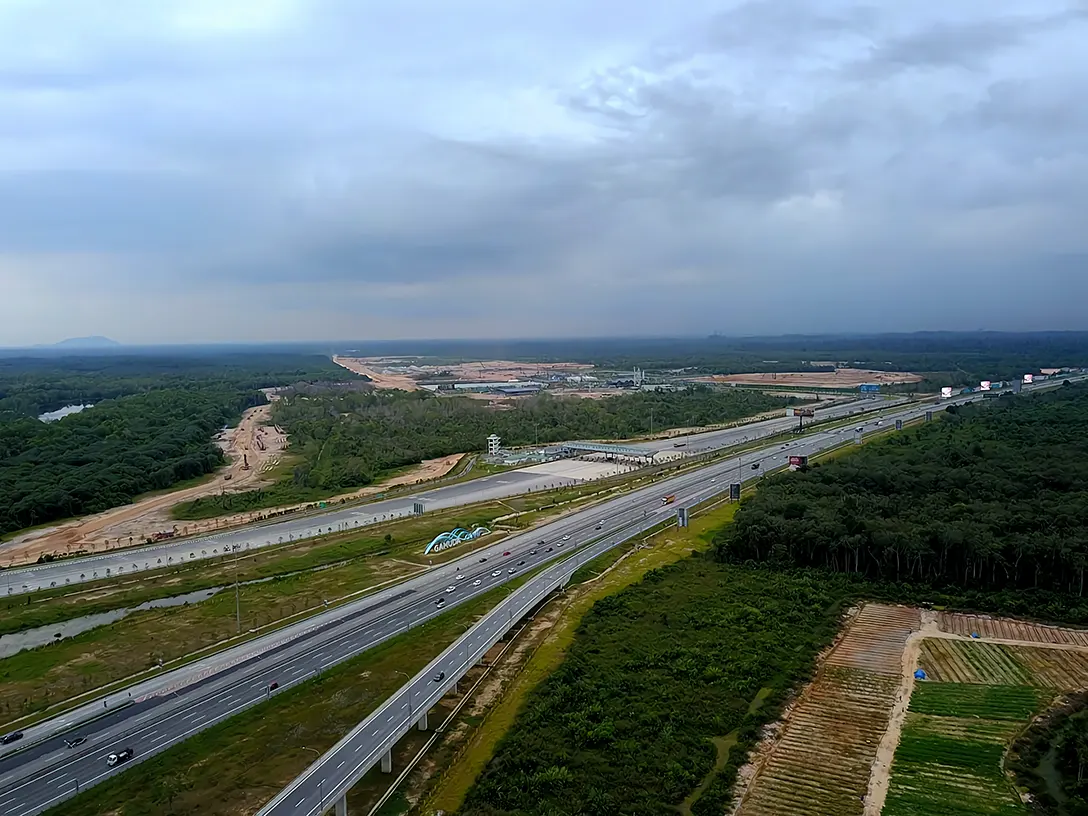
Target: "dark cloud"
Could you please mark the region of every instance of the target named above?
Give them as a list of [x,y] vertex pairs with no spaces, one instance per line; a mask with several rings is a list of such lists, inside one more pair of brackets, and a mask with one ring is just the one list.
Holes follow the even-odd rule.
[[868,5],[842,0],[693,1],[678,8],[642,0],[511,5],[498,0],[418,1],[370,8],[344,0],[197,0],[162,2],[92,0],[58,20],[43,2],[0,14],[0,119],[0,344],[99,332],[133,340],[368,336],[810,331],[891,329],[1085,327],[1070,298],[1085,295],[1083,214],[1088,197],[1082,7],[1040,2]]
[[849,66],[849,75],[859,79],[870,80],[889,76],[903,70],[955,68],[976,72],[982,72],[994,57],[1004,51],[1024,47],[1043,35],[1069,27],[1083,25],[1088,16],[1081,8],[1067,8],[1051,14],[1033,15],[1002,14],[998,5],[992,17],[937,22],[873,44],[867,56]]

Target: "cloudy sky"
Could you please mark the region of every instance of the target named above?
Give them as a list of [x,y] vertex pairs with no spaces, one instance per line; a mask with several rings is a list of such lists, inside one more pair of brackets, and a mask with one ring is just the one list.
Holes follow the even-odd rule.
[[100,333],[125,342],[795,332],[943,329],[1088,329],[1088,3],[1081,0],[962,0],[928,3],[771,0],[666,3],[655,0],[0,0],[0,346]]

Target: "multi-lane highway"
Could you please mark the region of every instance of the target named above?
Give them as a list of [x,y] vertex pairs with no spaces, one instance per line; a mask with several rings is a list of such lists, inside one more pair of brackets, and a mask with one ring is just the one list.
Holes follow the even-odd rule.
[[[443,597],[447,608],[489,590],[534,567],[554,560],[591,541],[601,539],[600,547],[613,546],[632,525],[648,524],[672,514],[675,508],[720,493],[739,474],[747,480],[784,463],[791,453],[812,454],[842,441],[841,433],[824,432],[749,453],[741,459],[723,461],[627,494],[520,535],[294,627],[222,653],[193,668],[182,669],[95,702],[55,720],[27,729],[24,743],[6,747],[0,757],[0,812],[17,816],[31,815],[121,770],[106,765],[106,756],[120,747],[133,747],[135,763],[326,669],[442,612],[436,602]],[[931,406],[918,406],[883,419],[890,423],[897,415],[907,420]],[[661,506],[662,494],[676,494],[676,505]],[[64,742],[82,738],[86,741],[69,749]],[[872,417],[865,425],[872,429],[879,420]]]
[[[517,619],[557,587],[562,586],[578,567],[627,539],[656,524],[673,512],[673,505],[654,507],[651,496],[641,510],[637,505],[614,519],[615,526],[587,533],[593,543],[550,567],[528,584],[519,588],[474,626],[284,789],[259,812],[258,816],[313,816],[335,807],[338,814],[346,811],[344,796],[367,771],[388,755],[391,746],[456,682]],[[676,506],[692,505],[714,497],[725,490],[730,482],[760,478],[762,474],[787,464],[791,455],[811,456],[859,438],[863,433],[894,428],[896,420],[908,422],[948,407],[982,399],[981,393],[951,400],[938,406],[931,403],[916,404],[882,417],[859,420],[856,426],[821,432],[755,452],[746,457],[709,466],[693,474],[661,483],[656,492],[666,489],[676,494]]]
[[[664,519],[678,507],[717,495],[739,476],[749,480],[785,463],[790,454],[811,455],[839,444],[852,433],[850,427],[841,432],[824,431],[716,463],[618,497],[520,535],[295,626],[124,691],[26,731],[24,742],[0,749],[0,813],[21,816],[37,813],[127,767],[107,767],[106,756],[121,747],[132,747],[136,754],[129,764],[140,761],[220,721],[442,612],[437,600],[446,598],[446,609],[592,542],[594,554],[613,545],[637,528]],[[945,407],[920,403],[878,418],[858,419],[858,427],[870,430]],[[447,677],[455,675],[472,646],[471,637],[488,638],[494,632],[474,627],[458,649],[444,657]],[[387,722],[370,735],[378,748],[394,738],[403,721],[391,714]],[[323,768],[318,787],[331,791],[348,777],[336,779],[335,763]],[[539,588],[535,583],[513,591],[511,603],[524,605]],[[661,495],[676,494],[675,505],[662,506]],[[85,721],[89,714],[102,714],[97,720]],[[64,747],[72,740],[85,740],[72,747]]]
[[[529,471],[514,470],[362,505],[342,507],[324,512],[253,525],[206,536],[124,549],[97,555],[5,570],[0,575],[0,592],[11,595],[108,578],[119,578],[147,570],[161,569],[183,563],[315,536],[327,532],[359,527],[390,519],[412,515],[415,502],[422,502],[428,511],[444,509],[580,483],[575,479]],[[729,429],[638,443],[638,448],[662,452],[675,450],[676,443],[685,443],[684,453],[707,452],[776,435],[796,425],[797,420],[783,416]],[[826,420],[878,407],[885,408],[895,403],[864,401],[830,405],[817,411],[817,419]]]

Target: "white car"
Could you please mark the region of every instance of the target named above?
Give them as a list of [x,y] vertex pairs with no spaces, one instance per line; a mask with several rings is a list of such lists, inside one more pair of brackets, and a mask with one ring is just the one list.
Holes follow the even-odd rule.
[[446,587],[446,592],[449,593],[453,593],[456,589],[457,588],[453,585]]
[[501,575],[501,570],[496,570],[492,572],[492,577],[497,577]]
[[513,567],[508,570],[509,575],[510,574],[514,574],[516,572],[516,568]]
[[566,535],[564,535],[561,540],[563,541],[567,541],[570,540],[571,536],[568,534]]
[[473,583],[472,586],[477,586],[481,585],[481,581],[480,579],[476,579]]
[[456,580],[461,581],[462,579],[463,581],[465,577],[463,574],[459,574],[456,576]]

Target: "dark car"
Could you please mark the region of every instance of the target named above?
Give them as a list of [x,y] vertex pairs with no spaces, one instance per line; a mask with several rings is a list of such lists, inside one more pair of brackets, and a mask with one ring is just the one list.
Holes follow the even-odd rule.
[[441,671],[436,674],[432,678],[434,682],[441,682],[445,677],[445,673]]
[[20,730],[6,734],[0,738],[0,744],[10,744],[23,738],[24,734]]
[[548,547],[546,551],[548,552],[552,552],[553,550],[553,548],[552,547]]
[[69,740],[65,740],[66,746],[68,748],[73,748],[86,742],[87,737],[83,736],[79,736]]
[[504,552],[503,553],[503,557],[508,556],[511,554],[510,551],[506,551]]
[[522,560],[518,562],[517,566],[522,566],[526,563],[524,562],[526,561]]
[[751,469],[755,470],[759,468],[760,467],[760,463],[756,462],[751,465]]
[[483,557],[479,559],[479,563],[483,563],[487,561],[487,557]]
[[269,684],[269,690],[274,690],[278,688],[280,684],[276,681],[274,681]]
[[120,751],[109,755],[107,759],[107,764],[112,767],[131,758],[133,755],[133,749],[129,748],[125,748]]

